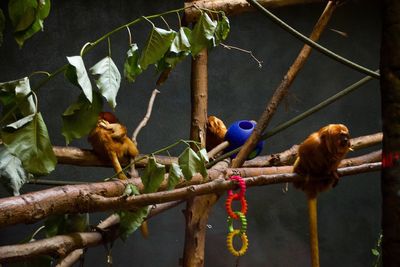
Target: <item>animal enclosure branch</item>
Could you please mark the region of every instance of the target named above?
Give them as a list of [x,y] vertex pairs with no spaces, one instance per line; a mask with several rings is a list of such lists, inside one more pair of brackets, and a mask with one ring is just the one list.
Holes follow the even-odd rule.
[[[220,11],[224,12],[227,16],[231,16],[240,14],[246,12],[255,10],[247,1],[243,0],[212,0],[214,1],[206,0],[200,0],[196,1],[186,1],[185,6],[187,8],[185,11],[186,20],[189,22],[194,22],[200,16],[200,12],[199,7],[205,10]],[[296,5],[312,3],[321,3],[325,1],[321,0],[259,0],[258,2],[265,7],[270,8],[275,8],[288,6],[292,5]]]
[[[47,239],[41,241],[37,241],[25,244],[5,246],[0,246],[0,263],[11,260],[22,259],[35,255],[53,254],[49,251],[58,252],[62,252],[66,248],[70,251],[84,247],[93,246],[102,241],[101,233],[93,232],[91,233],[77,233],[69,235],[59,236],[51,238],[51,242]],[[224,191],[235,188],[237,186],[235,182],[219,178],[214,181],[202,184],[174,190],[143,195],[134,196],[126,198],[114,197],[110,198],[102,197],[98,200],[98,203],[109,204],[111,203],[114,208],[118,207],[122,209],[157,203],[162,203],[184,199],[197,195],[201,195]],[[297,173],[285,173],[284,174],[262,175],[254,177],[244,178],[247,187],[268,185],[281,183],[292,182],[298,179],[302,179]],[[381,162],[377,163],[369,163],[351,167],[339,168],[338,172],[340,176],[345,176],[369,172],[378,171],[381,167]]]
[[[32,223],[45,218],[50,215],[57,214],[74,213],[95,212],[119,209],[131,209],[137,207],[178,200],[186,199],[198,195],[214,193],[220,192],[219,182],[223,182],[229,172],[226,162],[221,162],[209,170],[209,176],[212,181],[204,183],[201,174],[193,177],[191,183],[182,183],[180,188],[168,191],[162,191],[155,193],[138,195],[126,198],[123,194],[128,183],[137,183],[137,179],[131,179],[123,181],[113,181],[83,185],[73,185],[57,187],[13,197],[4,198],[0,199],[0,227],[4,227],[21,223]],[[136,184],[140,191],[144,187],[140,184]],[[201,184],[199,191],[195,188]],[[286,168],[291,171],[291,166],[287,166]],[[270,174],[271,177],[275,175],[282,175],[281,174]],[[264,173],[271,173],[267,169]],[[220,181],[213,184],[213,180]],[[364,162],[362,165],[369,164]]]
[[[232,167],[235,168],[242,166],[245,160],[261,139],[262,134],[265,130],[277,109],[278,106],[283,99],[287,94],[290,87],[308,58],[311,52],[311,47],[307,45],[304,45],[294,62],[290,67],[280,84],[272,96],[259,120],[257,122],[255,129],[240,150],[236,157],[232,162]],[[314,41],[318,40],[326,27],[336,7],[336,3],[329,1],[319,19],[313,29],[310,38]]]
[[[79,257],[80,251],[84,248],[93,247],[113,240],[118,238],[118,232],[115,227],[119,225],[119,216],[115,215],[112,215],[96,227],[108,232],[106,239],[99,231],[74,233],[64,235],[60,235],[44,239],[22,244],[2,246],[0,248],[0,263],[5,263],[15,261],[21,261],[33,258],[42,255],[50,255],[57,258],[63,258],[58,266],[65,266],[66,262],[61,262],[64,260],[70,261]],[[149,219],[167,210],[176,206],[181,202],[179,200],[178,202],[174,202],[157,205],[152,209],[146,219]]]

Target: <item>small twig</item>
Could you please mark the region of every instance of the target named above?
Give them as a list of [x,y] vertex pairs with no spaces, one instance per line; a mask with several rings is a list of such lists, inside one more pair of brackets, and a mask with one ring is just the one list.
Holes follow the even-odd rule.
[[229,142],[227,141],[225,141],[215,147],[207,153],[207,154],[209,158],[213,158],[218,154],[227,148],[228,148],[229,144]]
[[154,102],[157,94],[161,92],[156,88],[156,89],[154,89],[150,98],[146,114],[145,116],[133,133],[132,138],[133,142],[137,143],[137,136],[142,128],[146,126],[147,123],[150,118],[153,107]]
[[42,74],[47,75],[47,77],[51,76],[51,74],[49,72],[45,71],[35,71],[29,75],[29,79],[30,78],[35,75],[38,74]]
[[163,16],[160,16],[160,17],[166,25],[167,26],[170,31],[171,29],[169,25]]
[[107,38],[108,48],[108,56],[111,57],[111,44],[110,37]]
[[132,36],[129,26],[126,26],[127,32],[128,32],[129,40],[129,45],[132,45]]
[[263,61],[257,59],[252,52],[253,51],[243,49],[238,47],[233,46],[222,43],[220,43],[221,46],[225,48],[230,50],[232,49],[240,51],[248,54],[258,63],[258,67],[261,68],[262,68],[262,65]]

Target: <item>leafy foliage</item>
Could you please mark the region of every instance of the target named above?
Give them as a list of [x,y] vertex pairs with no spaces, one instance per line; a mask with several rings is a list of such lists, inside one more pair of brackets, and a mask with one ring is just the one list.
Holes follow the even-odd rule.
[[179,182],[182,177],[183,179],[183,174],[182,170],[178,164],[174,163],[172,163],[169,170],[168,181],[168,190],[174,189],[175,187]]
[[212,20],[206,13],[202,12],[202,14],[197,22],[194,27],[192,32],[190,42],[191,40],[191,48],[192,56],[196,56],[203,48],[210,47],[214,47],[216,44],[215,37],[214,35],[217,28],[217,22]]
[[26,182],[29,178],[30,174],[22,167],[22,163],[20,159],[10,153],[5,147],[6,146],[0,145],[0,159],[1,157],[0,166],[0,181],[8,191],[12,194],[16,196],[20,194],[19,190]]
[[166,30],[158,28],[153,25],[152,31],[150,33],[147,40],[146,44],[143,49],[142,53],[139,59],[139,64],[143,70],[147,69],[148,65],[153,64],[160,60],[163,56],[168,50],[171,44],[175,37],[176,32],[172,30]]
[[93,101],[91,104],[82,92],[78,99],[78,100],[67,108],[62,115],[63,123],[62,133],[66,139],[66,143],[69,144],[71,140],[76,138],[80,138],[86,135],[93,129],[97,122],[98,116],[102,109],[102,99],[98,92],[93,92]]
[[46,219],[44,223],[45,227],[46,237],[52,237],[58,235],[71,233],[78,232],[83,232],[88,230],[89,226],[89,213],[84,213],[82,214],[70,214],[54,215],[50,216]]
[[144,193],[149,193],[156,192],[159,187],[164,179],[165,173],[166,173],[165,166],[161,164],[157,163],[154,157],[150,157],[147,165],[143,174],[141,178],[144,186]]
[[16,41],[21,48],[25,41],[37,32],[43,28],[44,19],[49,15],[50,9],[50,0],[44,0],[40,1],[34,0],[10,0],[8,6],[9,16],[14,28],[14,36]]
[[53,152],[46,126],[40,113],[36,113],[33,117],[32,120],[22,127],[16,130],[9,127],[2,130],[1,136],[8,150],[22,161],[24,168],[30,173],[38,175],[45,175],[54,170],[56,163],[56,158]]
[[27,97],[31,92],[29,80],[27,77],[21,79],[7,82],[5,83],[0,83],[0,101],[3,105],[3,114],[7,114],[13,107],[17,106],[17,108],[13,111],[11,116],[6,120],[6,124],[10,127],[17,129],[21,127],[31,120],[31,116],[36,112],[36,108],[32,96]]
[[101,94],[105,97],[112,108],[116,108],[116,98],[119,88],[120,88],[121,76],[117,67],[111,58],[112,57],[106,57],[100,61],[89,70],[93,75],[97,75],[98,79],[96,80],[96,84],[99,89]]
[[205,159],[202,153],[198,154],[193,150],[189,147],[185,149],[183,153],[179,156],[178,161],[181,168],[184,176],[186,180],[191,180],[194,174],[198,173],[202,174],[203,177],[206,178],[208,177],[207,170],[205,166]]
[[85,67],[83,60],[81,56],[74,56],[72,57],[67,57],[67,59],[70,65],[68,67],[65,73],[65,75],[70,82],[75,85],[82,89],[83,92],[86,97],[89,101],[90,102],[92,102],[93,96],[92,90],[92,86]]
[[215,33],[216,45],[218,45],[224,40],[227,38],[230,30],[230,24],[228,18],[224,15],[226,14],[222,14],[222,19],[218,21],[216,31],[215,29]]
[[118,214],[120,218],[120,230],[121,238],[125,241],[129,234],[131,234],[138,229],[143,222],[147,216],[149,212],[149,206],[144,207],[140,208],[137,211],[133,212],[126,211],[122,211],[118,212]]
[[124,64],[124,75],[127,79],[130,82],[134,82],[137,76],[142,73],[142,69],[138,62],[139,60],[139,50],[137,44],[135,43],[136,44],[132,44],[127,52],[127,57]]

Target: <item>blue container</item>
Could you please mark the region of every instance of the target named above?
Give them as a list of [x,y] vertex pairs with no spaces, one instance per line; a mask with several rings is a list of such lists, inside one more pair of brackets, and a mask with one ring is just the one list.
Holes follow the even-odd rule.
[[[229,127],[225,136],[225,140],[229,142],[229,146],[226,150],[226,152],[233,150],[243,145],[250,136],[256,126],[256,122],[252,121],[244,120],[234,122],[230,127]],[[249,154],[248,159],[254,158],[261,153],[265,142],[261,140],[257,145],[254,151]],[[238,153],[231,155],[231,158],[235,158]]]

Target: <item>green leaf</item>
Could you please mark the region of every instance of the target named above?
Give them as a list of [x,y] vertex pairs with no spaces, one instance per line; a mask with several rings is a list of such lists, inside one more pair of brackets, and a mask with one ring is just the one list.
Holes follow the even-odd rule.
[[46,126],[40,113],[36,113],[32,120],[24,126],[16,130],[13,130],[9,128],[4,129],[1,134],[4,143],[9,151],[21,160],[25,170],[26,170],[30,173],[37,175],[46,175],[55,169],[56,162],[56,158],[53,151]]
[[30,174],[22,167],[22,163],[20,159],[11,154],[5,147],[6,146],[0,145],[0,181],[5,187],[9,192],[16,196],[20,194],[20,188],[28,181]]
[[[21,79],[7,82],[3,83],[0,83],[0,100],[4,106],[3,113],[4,114],[6,113],[18,103],[18,109],[12,114],[14,118],[7,121],[8,123],[12,123],[24,118],[35,113],[36,109],[32,96],[27,97],[27,95],[31,93],[31,90],[29,80],[27,77]],[[21,124],[22,122],[16,123],[22,126]]]
[[189,28],[185,27],[181,27],[175,37],[171,45],[170,50],[172,52],[178,54],[182,52],[189,52],[191,47],[190,42],[191,31]]
[[149,212],[149,206],[144,207],[140,208],[134,212],[125,211],[121,211],[117,213],[119,215],[120,219],[120,234],[122,239],[126,241],[127,236],[132,233],[139,228],[142,223],[147,216]]
[[137,76],[142,73],[142,69],[138,62],[139,58],[139,53],[137,44],[135,43],[136,44],[132,44],[130,48],[127,52],[127,57],[124,64],[124,75],[126,79],[130,82],[134,82]]
[[69,106],[65,111],[62,116],[63,122],[62,133],[66,140],[66,143],[69,144],[71,140],[80,138],[88,134],[95,126],[97,122],[98,116],[102,109],[103,104],[102,99],[99,93],[95,92],[93,94],[93,101],[91,104],[86,98],[82,92],[77,101],[77,102]]
[[101,94],[105,97],[112,108],[115,108],[117,104],[116,99],[117,94],[120,87],[121,80],[121,76],[119,71],[117,67],[111,58],[112,57],[106,57],[100,61],[96,64],[90,69],[91,73],[98,76],[96,82],[97,87],[99,88]]
[[200,150],[199,150],[197,154],[200,158],[201,160],[202,161],[198,163],[198,169],[201,174],[204,177],[202,178],[206,178],[208,177],[208,173],[205,164],[210,161],[209,160],[206,149],[204,148]]
[[178,157],[178,162],[182,170],[184,176],[187,181],[191,180],[194,174],[198,172],[199,170],[198,166],[201,161],[200,157],[189,147],[187,147],[182,154]]
[[153,64],[160,60],[168,50],[171,44],[175,37],[176,32],[172,30],[166,30],[152,26],[154,27],[148,37],[146,44],[143,50],[139,60],[139,64],[143,70],[147,69],[148,65]]
[[2,9],[0,9],[0,48],[3,42],[3,32],[5,28],[5,17]]
[[190,40],[191,44],[191,48],[192,56],[196,56],[203,48],[211,47],[215,46],[215,39],[214,35],[217,27],[217,22],[210,19],[210,18],[207,14],[203,12],[193,29]]
[[144,188],[143,192],[145,193],[149,193],[156,192],[163,181],[166,172],[165,167],[164,165],[160,164],[155,161],[154,157],[150,157],[148,161],[148,163],[143,174],[141,178],[144,186]]
[[25,30],[33,24],[36,19],[36,13],[38,6],[37,0],[10,0],[8,6],[9,16],[15,31],[16,32]]
[[123,196],[126,196],[139,195],[140,193],[137,187],[133,184],[127,184],[127,185],[123,194]]
[[85,213],[81,214],[79,213],[77,214],[70,214],[52,215],[47,218],[44,223],[45,227],[46,237],[52,237],[58,235],[73,233],[78,232],[84,232],[88,230],[89,226],[89,214]]
[[168,190],[170,190],[174,189],[176,185],[180,182],[181,178],[183,178],[183,174],[182,170],[178,164],[174,163],[172,163],[169,170],[168,181]]
[[10,0],[9,5],[9,11],[10,17],[14,26],[14,35],[17,42],[20,47],[22,47],[25,41],[35,34],[37,31],[43,30],[43,26],[44,20],[49,14],[50,10],[50,0],[43,1],[31,0]]
[[217,27],[215,33],[216,45],[218,45],[224,40],[227,38],[230,30],[230,24],[228,18],[227,18],[224,13],[222,16],[222,19],[217,22]]
[[65,73],[65,75],[70,82],[77,86],[81,88],[84,94],[89,101],[90,102],[92,102],[93,98],[92,90],[92,86],[85,67],[83,60],[81,56],[75,56],[71,57],[67,57],[67,59],[70,65],[68,67]]
[[376,249],[371,249],[372,254],[375,256],[379,256],[380,254],[380,252]]

